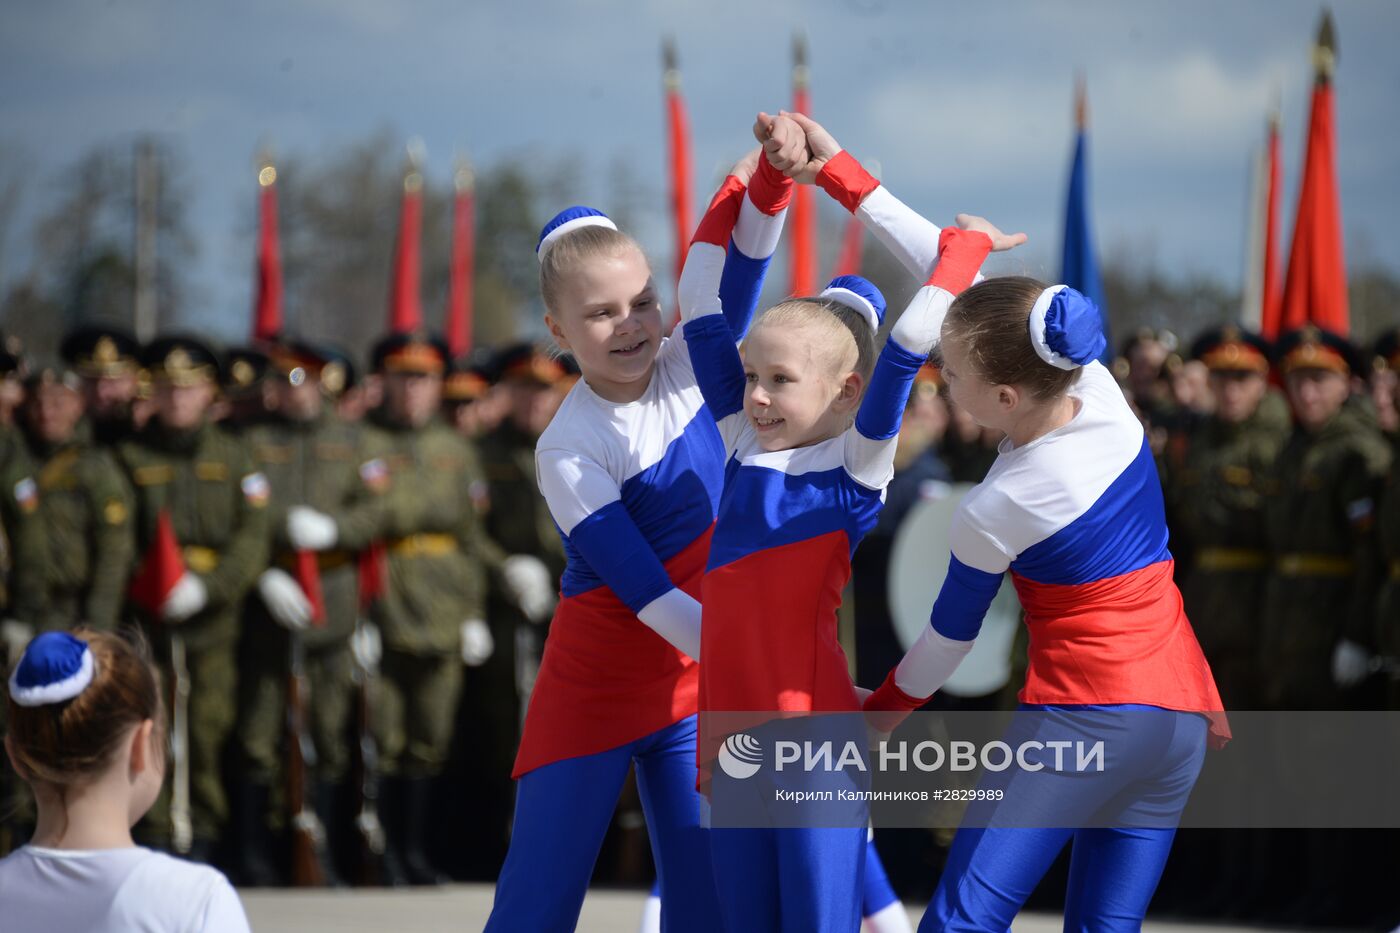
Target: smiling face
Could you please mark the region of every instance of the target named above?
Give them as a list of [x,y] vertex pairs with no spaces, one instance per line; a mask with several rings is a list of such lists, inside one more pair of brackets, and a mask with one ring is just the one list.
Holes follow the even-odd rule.
[[594,255],[576,263],[553,288],[546,323],[558,346],[574,356],[588,385],[600,396],[614,402],[636,401],[647,389],[662,335],[661,310],[658,294],[645,256],[634,246],[624,245],[615,251]]
[[763,451],[787,450],[815,444],[840,434],[849,424],[858,405],[865,381],[855,369],[858,354],[853,340],[847,338],[846,345],[833,346],[831,329],[808,324],[789,323],[779,324],[760,321],[744,342],[743,358],[746,381],[744,408]]

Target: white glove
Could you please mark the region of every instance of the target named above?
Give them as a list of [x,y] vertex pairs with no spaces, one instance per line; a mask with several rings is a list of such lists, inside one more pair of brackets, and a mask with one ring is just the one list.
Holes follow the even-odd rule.
[[365,670],[372,671],[376,669],[382,656],[382,641],[378,627],[371,622],[362,622],[357,627],[350,640],[350,646],[353,654],[360,666]]
[[160,608],[160,616],[165,622],[178,623],[185,621],[204,609],[208,602],[207,588],[202,579],[196,574],[186,571],[171,590]]
[[338,528],[334,519],[324,513],[306,506],[293,506],[288,511],[286,522],[286,535],[293,549],[298,550],[324,551],[334,547],[338,539]]
[[542,561],[532,555],[518,554],[507,557],[503,563],[502,576],[511,596],[528,620],[536,624],[546,621],[550,616],[557,601],[556,589],[548,569]]
[[1362,681],[1370,671],[1370,654],[1364,647],[1348,639],[1343,639],[1335,646],[1332,658],[1332,675],[1335,685],[1342,688],[1351,687]]
[[461,627],[462,647],[462,660],[468,666],[475,667],[479,666],[489,659],[494,651],[494,640],[486,623],[479,619],[470,619],[463,622]]
[[5,645],[7,661],[11,667],[16,666],[25,648],[34,635],[33,626],[14,618],[7,618],[0,622],[0,644]]
[[675,647],[696,661],[700,661],[701,635],[701,604],[678,588],[673,588],[643,607],[637,614],[640,620],[655,631]]
[[257,581],[258,594],[274,620],[285,628],[295,631],[305,630],[309,625],[313,610],[310,602],[300,586],[290,574],[278,568],[269,568],[260,575]]

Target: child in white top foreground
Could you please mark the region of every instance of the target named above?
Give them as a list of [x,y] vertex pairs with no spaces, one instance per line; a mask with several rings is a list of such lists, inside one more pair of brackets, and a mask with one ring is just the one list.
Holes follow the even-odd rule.
[[32,840],[0,862],[0,929],[51,933],[167,933],[248,933],[249,927],[237,895],[221,872],[134,845],[130,829],[154,803],[164,776],[165,719],[156,671],[143,650],[115,633],[79,631],[75,633],[47,632],[31,641],[9,679],[6,751],[17,774],[32,788],[37,808],[37,826]]

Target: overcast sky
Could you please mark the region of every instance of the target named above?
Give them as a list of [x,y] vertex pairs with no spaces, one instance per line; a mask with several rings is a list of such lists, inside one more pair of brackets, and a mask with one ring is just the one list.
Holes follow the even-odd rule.
[[[658,42],[666,33],[677,36],[694,135],[697,203],[717,168],[743,150],[754,111],[788,105],[791,33],[801,27],[811,42],[813,111],[855,155],[879,161],[891,190],[940,222],[966,209],[1032,235],[1018,262],[1032,274],[1057,277],[1075,72],[1087,75],[1092,113],[1091,196],[1100,253],[1155,266],[1171,276],[1211,275],[1237,287],[1241,274],[1249,158],[1262,140],[1269,104],[1281,98],[1284,127],[1283,245],[1290,239],[1311,82],[1310,47],[1321,8],[1314,2],[1000,2],[967,4],[882,0],[683,0],[637,3],[620,0],[443,0],[246,0],[238,3],[10,1],[0,11],[0,137],[20,142],[45,165],[65,165],[89,145],[151,131],[167,135],[188,157],[201,251],[193,277],[200,306],[180,311],[226,335],[245,333],[251,300],[253,244],[248,222],[255,189],[254,155],[264,139],[282,152],[315,155],[384,127],[426,141],[428,174],[445,181],[456,148],[484,161],[577,154],[586,180],[621,156],[658,201],[640,233],[665,269],[669,263],[661,194],[666,189]],[[1399,3],[1359,0],[1334,4],[1341,54],[1337,72],[1338,167],[1349,263],[1400,269],[1400,241],[1385,234],[1400,213]],[[22,208],[31,217],[56,195],[42,174]],[[591,200],[606,188],[586,181],[574,200]],[[23,242],[0,247],[28,262]]]

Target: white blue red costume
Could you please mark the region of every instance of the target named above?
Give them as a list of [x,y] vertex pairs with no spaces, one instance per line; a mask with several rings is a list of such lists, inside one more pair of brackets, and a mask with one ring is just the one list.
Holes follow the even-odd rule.
[[[933,229],[933,242],[946,258],[901,317],[879,357],[853,426],[837,436],[796,450],[764,451],[742,406],[747,377],[726,320],[719,285],[729,234],[741,214],[738,192],[727,184],[715,196],[691,244],[679,290],[685,337],[707,408],[718,424],[727,459],[717,520],[704,579],[700,707],[703,713],[738,711],[852,712],[860,709],[836,630],[840,594],[849,576],[851,553],[876,520],[892,470],[900,422],[914,376],[926,358],[955,293],[970,283],[991,244],[984,234]],[[850,828],[786,829],[712,829],[711,847],[727,930],[853,930],[859,928],[865,842],[864,825]],[[840,277],[821,297],[855,308],[877,330],[885,307],[877,290],[858,277]],[[718,735],[702,739],[699,755],[703,785],[715,750],[708,746]],[[777,173],[762,159],[755,178]]]
[[[1079,293],[1059,286],[1045,290],[1032,311],[1027,337],[1047,363],[1080,372],[1070,391],[1077,408],[1069,423],[1017,448],[1006,439],[986,479],[965,496],[952,523],[949,572],[932,611],[930,626],[864,707],[869,711],[907,711],[917,708],[942,685],[971,646],[1004,574],[1010,570],[1030,632],[1029,665],[1021,708],[1045,712],[1050,728],[1071,710],[1091,716],[1132,713],[1123,767],[1104,781],[1067,780],[1046,770],[1035,777],[1063,826],[1087,819],[1131,784],[1137,791],[1122,815],[1156,793],[1171,797],[1173,810],[1145,814],[1160,821],[1151,827],[1084,829],[962,828],[922,928],[932,930],[1003,930],[1068,839],[1075,838],[1065,929],[1137,929],[1171,845],[1174,821],[1198,772],[1207,741],[1218,748],[1230,737],[1218,693],[1174,586],[1160,483],[1144,431],[1109,372],[1095,360],[1104,343],[1097,309]],[[849,190],[859,190],[859,173],[847,167]]]
[[[694,378],[682,333],[663,339],[646,393],[633,403],[612,403],[593,392],[584,378],[574,386],[536,445],[538,481],[563,540],[568,560],[513,773],[519,781],[512,843],[499,880],[489,930],[568,930],[575,925],[598,852],[629,768],[634,761],[670,930],[712,931],[720,926],[710,872],[708,834],[700,825],[700,800],[694,789],[699,596],[722,479],[724,449]],[[754,185],[725,275],[731,345],[746,330],[781,226],[786,204]],[[541,246],[579,225],[612,223],[589,208],[572,208],[555,217],[541,234]]]

